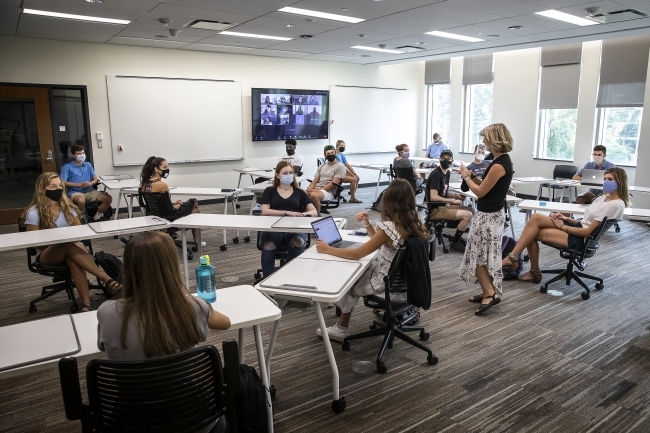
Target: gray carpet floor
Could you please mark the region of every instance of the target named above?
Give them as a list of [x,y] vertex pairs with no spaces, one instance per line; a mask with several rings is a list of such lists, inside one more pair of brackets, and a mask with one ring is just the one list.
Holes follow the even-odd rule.
[[[348,353],[333,344],[340,375],[341,393],[347,400],[347,410],[336,416],[331,410],[331,374],[322,342],[315,336],[316,320],[314,311],[290,311],[284,315],[271,367],[272,381],[278,392],[275,402],[275,426],[277,432],[328,432],[342,430],[349,432],[650,432],[650,311],[647,300],[649,266],[647,248],[648,227],[642,223],[624,221],[620,233],[608,232],[597,255],[589,261],[587,271],[605,279],[605,290],[592,292],[591,300],[583,301],[576,283],[567,288],[561,281],[550,288],[562,291],[561,297],[540,293],[537,285],[516,281],[505,281],[503,302],[478,318],[473,312],[477,305],[467,302],[468,297],[480,291],[477,284],[469,287],[457,276],[461,253],[443,254],[440,248],[431,268],[433,283],[433,304],[419,320],[432,336],[426,343],[441,360],[434,366],[427,365],[426,354],[397,340],[384,359],[389,371],[385,375],[352,373],[350,366],[358,360],[374,360],[381,342],[379,338],[354,342]],[[65,420],[57,371],[52,371],[0,381],[0,432],[80,432],[80,423]],[[0,326],[68,313],[69,303],[62,294],[40,303],[36,314],[28,314],[27,305],[49,281],[27,271],[25,251],[0,252]],[[229,244],[226,252],[220,252],[221,230],[208,230],[203,233],[221,287],[253,283],[253,275],[260,264],[254,233],[250,243]],[[359,227],[352,216],[373,202],[374,187],[359,191],[363,204],[343,204],[331,214],[348,218],[348,229]],[[351,332],[365,331],[375,314],[361,305],[352,316]],[[553,249],[541,246],[542,268],[565,267],[565,263]],[[93,248],[122,256],[123,244],[115,239],[93,241]],[[252,331],[246,331],[245,362],[257,365]],[[517,233],[523,228],[523,214],[512,209]],[[236,331],[207,341],[220,348],[223,338],[236,338]],[[323,311],[328,324],[336,322],[334,308]],[[203,212],[220,213],[223,205],[202,206]],[[263,336],[268,343],[272,325],[264,325]],[[0,234],[17,230],[15,226],[0,226]],[[93,294],[93,308],[97,308],[104,298]],[[242,202],[241,213],[247,213],[251,201]],[[237,277],[239,281],[223,283],[220,278]],[[79,365],[83,382],[85,365]],[[373,221],[380,217],[371,211]]]

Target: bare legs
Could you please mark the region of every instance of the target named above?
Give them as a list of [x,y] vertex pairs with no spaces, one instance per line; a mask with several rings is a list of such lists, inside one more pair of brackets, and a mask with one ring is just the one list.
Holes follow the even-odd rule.
[[350,190],[351,202],[356,202],[357,200],[356,195],[356,191],[358,187],[359,180],[354,176],[350,174],[348,174],[344,177],[342,182],[349,183],[350,187]]
[[493,278],[490,274],[486,266],[480,266],[476,268],[475,274],[483,292],[483,300],[480,302],[483,304],[488,304],[494,300],[490,297],[498,297],[496,291],[493,285]]
[[471,211],[463,210],[459,210],[456,214],[456,218],[459,220],[457,228],[457,230],[462,231],[464,232],[470,224],[472,219],[473,215]]

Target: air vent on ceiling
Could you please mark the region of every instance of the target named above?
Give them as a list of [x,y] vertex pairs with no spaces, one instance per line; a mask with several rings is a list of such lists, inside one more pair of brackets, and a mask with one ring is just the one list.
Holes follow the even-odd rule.
[[586,17],[599,22],[607,24],[608,23],[620,22],[625,21],[643,18],[647,18],[649,14],[633,9],[632,9],[603,13],[588,16]]
[[394,49],[407,53],[412,53],[417,52],[424,51],[424,48],[405,45],[407,46],[403,46],[397,47]]
[[185,26],[186,27],[197,29],[201,29],[217,31],[222,31],[228,29],[237,25],[232,23],[206,20],[197,19],[192,21]]

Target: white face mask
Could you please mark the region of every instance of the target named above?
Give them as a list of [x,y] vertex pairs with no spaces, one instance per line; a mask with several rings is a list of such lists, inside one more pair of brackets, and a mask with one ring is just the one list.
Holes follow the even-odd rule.
[[476,160],[483,161],[485,156],[484,154],[475,154],[475,158]]
[[86,158],[85,154],[78,154],[80,155],[76,155],[75,158],[77,161],[82,163],[85,162]]

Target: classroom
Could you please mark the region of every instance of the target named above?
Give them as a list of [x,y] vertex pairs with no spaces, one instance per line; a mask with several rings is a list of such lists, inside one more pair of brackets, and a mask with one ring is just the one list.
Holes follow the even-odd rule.
[[[179,396],[177,411],[148,409],[163,420],[149,431],[403,432],[488,431],[649,432],[650,311],[646,306],[647,239],[650,226],[650,125],[650,3],[641,0],[0,0],[0,275],[0,431],[113,431],[88,410],[101,395],[101,368],[186,360],[194,352],[218,371],[213,393],[188,394],[194,408],[202,397],[218,402],[182,426]],[[233,380],[240,364],[250,365],[259,376],[257,418],[262,427],[247,429]],[[118,414],[113,420],[123,431],[131,420]],[[179,385],[191,392],[191,372]]]

